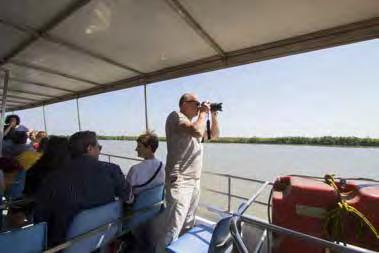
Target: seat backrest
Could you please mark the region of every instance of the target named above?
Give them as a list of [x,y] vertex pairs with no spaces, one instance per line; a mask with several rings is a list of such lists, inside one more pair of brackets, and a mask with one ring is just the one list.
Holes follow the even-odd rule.
[[6,232],[0,233],[0,251],[10,253],[39,253],[46,249],[46,245],[47,227],[45,222],[44,222],[33,225],[27,226]]
[[[71,239],[77,236],[90,231],[98,227],[112,222],[120,218],[122,214],[122,206],[120,201],[115,201],[105,205],[82,211],[75,216],[69,227],[66,237],[67,240]],[[120,229],[120,224],[115,224],[108,227],[107,230],[100,231],[89,237],[81,240],[75,243],[63,252],[67,253],[81,252],[80,253],[90,252],[104,245],[116,237]]]
[[139,193],[136,197],[132,207],[133,216],[127,223],[126,229],[133,229],[138,225],[147,221],[157,215],[162,209],[163,205],[162,201],[164,200],[164,184],[160,184],[149,189],[143,191]]
[[164,184],[161,184],[145,190],[141,192],[137,195],[135,196],[135,200],[133,204],[132,209],[133,211],[137,211],[140,209],[148,207],[160,202],[164,199]]

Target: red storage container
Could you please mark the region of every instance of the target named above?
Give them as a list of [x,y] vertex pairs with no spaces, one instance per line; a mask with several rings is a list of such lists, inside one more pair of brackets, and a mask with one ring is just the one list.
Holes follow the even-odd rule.
[[[336,207],[338,200],[338,195],[332,187],[323,182],[316,180],[299,177],[289,176],[280,178],[275,181],[272,202],[272,222],[277,225],[311,235],[326,239],[324,229],[325,214]],[[370,184],[368,185],[357,185],[353,183],[347,183],[344,187],[342,196],[344,200],[359,211],[373,224],[375,228],[379,228],[379,185]],[[347,243],[375,250],[379,250],[379,240],[375,238],[374,234],[366,226],[361,230],[359,219],[348,216],[344,216],[343,223],[344,233],[343,231],[344,238]],[[325,249],[312,243],[307,242],[289,237],[276,234],[273,246],[273,252],[297,252],[318,253],[325,252]]]

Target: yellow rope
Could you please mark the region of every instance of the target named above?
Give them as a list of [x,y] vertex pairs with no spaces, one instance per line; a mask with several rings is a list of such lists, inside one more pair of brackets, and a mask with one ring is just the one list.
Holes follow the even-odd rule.
[[337,203],[337,207],[333,209],[327,213],[324,225],[324,231],[328,236],[330,238],[338,242],[343,241],[343,227],[342,216],[346,214],[350,214],[354,215],[360,219],[361,224],[362,228],[365,224],[373,234],[374,234],[375,238],[379,240],[379,234],[375,228],[369,220],[359,211],[353,207],[341,198],[341,193],[336,183],[333,175],[325,175],[325,182],[332,187],[333,187],[337,194],[339,199]]

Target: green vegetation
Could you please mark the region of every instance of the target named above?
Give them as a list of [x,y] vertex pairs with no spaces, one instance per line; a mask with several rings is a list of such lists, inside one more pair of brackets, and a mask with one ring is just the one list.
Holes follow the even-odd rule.
[[379,146],[379,139],[368,138],[348,137],[340,137],[325,136],[321,137],[287,137],[265,138],[255,137],[247,138],[225,137],[221,138],[214,142],[227,143],[244,143],[267,144],[280,144],[303,145],[311,145],[334,146]]
[[[379,146],[379,139],[368,138],[348,137],[339,137],[326,136],[322,137],[284,137],[268,138],[252,137],[248,138],[238,137],[222,137],[217,140],[212,141],[212,143],[242,143],[265,144],[270,144],[305,145],[335,146]],[[98,136],[99,139],[106,140],[135,140],[138,138],[135,136]],[[165,141],[165,137],[159,137],[160,141]]]

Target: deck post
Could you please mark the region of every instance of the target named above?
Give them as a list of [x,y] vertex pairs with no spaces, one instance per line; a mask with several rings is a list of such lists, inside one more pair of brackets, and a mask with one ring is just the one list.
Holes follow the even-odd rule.
[[145,82],[144,87],[144,97],[145,113],[145,125],[146,131],[149,131],[148,120],[148,115],[147,100],[147,85]]
[[45,105],[42,106],[43,117],[44,129],[47,134],[47,127],[46,118]]
[[79,131],[81,131],[81,123],[80,118],[79,103],[79,98],[76,98],[76,103],[77,113],[78,127]]
[[5,118],[6,107],[6,103],[8,87],[9,74],[9,70],[3,70],[4,72],[3,89],[2,98],[1,113],[0,132],[0,158],[2,155],[2,150],[3,142]]
[[228,211],[230,214],[231,210],[231,178],[229,175],[228,180]]

